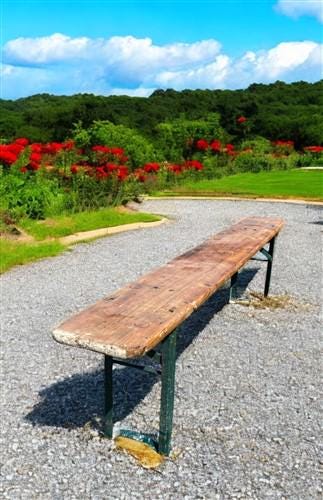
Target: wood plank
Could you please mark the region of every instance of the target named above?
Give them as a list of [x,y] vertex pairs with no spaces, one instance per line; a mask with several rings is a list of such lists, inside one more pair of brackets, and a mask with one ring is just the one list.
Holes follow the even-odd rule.
[[278,234],[283,225],[282,219],[263,217],[250,217],[240,221],[229,228],[215,235],[205,242],[179,256],[164,266],[153,271],[67,320],[54,330],[53,335],[58,342],[74,346],[78,346],[121,358],[129,358],[141,356],[153,348],[196,309],[202,304],[271,239]]

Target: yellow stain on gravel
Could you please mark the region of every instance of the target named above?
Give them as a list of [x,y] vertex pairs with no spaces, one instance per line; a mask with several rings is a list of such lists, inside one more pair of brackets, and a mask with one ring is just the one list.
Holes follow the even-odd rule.
[[165,457],[161,455],[150,446],[145,443],[136,440],[121,436],[115,437],[115,444],[117,449],[122,450],[128,453],[139,461],[140,465],[145,468],[150,469],[156,468],[161,465],[164,461]]

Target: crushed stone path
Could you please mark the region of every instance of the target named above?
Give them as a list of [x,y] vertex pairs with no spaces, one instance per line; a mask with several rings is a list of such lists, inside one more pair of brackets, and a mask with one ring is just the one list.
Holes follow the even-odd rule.
[[[322,497],[320,444],[321,400],[320,385],[321,369],[320,346],[322,290],[321,240],[322,234],[322,208],[316,205],[215,200],[147,200],[139,208],[144,211],[163,214],[172,220],[167,224],[120,234],[75,246],[72,250],[58,256],[13,269],[0,277],[1,309],[1,474],[0,497],[4,499],[102,500],[108,499],[318,499]],[[282,216],[287,223],[277,241],[271,288],[273,294],[291,296],[293,308],[262,309],[227,303],[228,291],[224,288],[188,319],[180,329],[176,375],[176,392],[173,443],[174,456],[163,464],[157,472],[141,468],[133,458],[114,449],[111,441],[101,438],[99,430],[103,406],[103,356],[89,351],[63,346],[53,342],[51,330],[64,319],[152,269],[161,265],[245,216]],[[153,433],[157,431],[160,384],[157,378],[128,368],[115,370],[116,417],[122,427]],[[253,260],[241,274],[239,281],[241,297],[263,290],[265,266]]]

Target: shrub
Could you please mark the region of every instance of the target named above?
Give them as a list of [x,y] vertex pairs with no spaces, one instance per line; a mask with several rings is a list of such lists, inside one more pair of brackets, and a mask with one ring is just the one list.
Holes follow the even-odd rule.
[[52,212],[54,207],[58,211],[64,206],[65,200],[64,194],[59,188],[57,179],[49,179],[44,176],[43,172],[27,173],[23,173],[16,167],[12,167],[9,174],[1,170],[0,177],[0,189],[1,207],[8,210],[11,215],[16,219],[26,216],[35,219],[42,219]]
[[86,130],[82,129],[80,125],[76,125],[73,136],[76,143],[79,147],[89,149],[94,145],[99,144],[111,147],[120,147],[124,149],[129,160],[129,164],[132,169],[136,168],[150,161],[155,161],[159,159],[158,152],[150,142],[134,130],[121,125],[115,125],[108,121],[95,121],[91,127]]
[[272,169],[273,163],[272,158],[268,155],[264,155],[251,153],[247,152],[244,152],[237,156],[234,162],[233,168],[235,172],[259,172],[263,170],[268,171]]
[[263,137],[259,136],[252,139],[244,140],[240,145],[240,149],[243,150],[250,150],[256,154],[262,154],[271,153],[273,148],[272,145],[271,141]]
[[197,143],[201,145],[200,149],[202,152],[202,141],[206,144],[216,138],[222,141],[228,138],[225,132],[220,125],[220,116],[216,113],[207,115],[206,119],[200,120],[187,120],[184,118],[178,119],[171,122],[160,123],[156,128],[157,134],[157,144],[163,155],[166,160],[178,162],[188,158],[192,155]]

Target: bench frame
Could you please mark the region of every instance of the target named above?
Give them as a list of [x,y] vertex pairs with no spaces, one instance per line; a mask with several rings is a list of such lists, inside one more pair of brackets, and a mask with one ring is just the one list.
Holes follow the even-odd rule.
[[[159,437],[157,442],[143,434],[127,430],[121,430],[118,434],[128,437],[132,437],[136,439],[144,442],[152,446],[162,455],[169,455],[171,448],[171,441],[173,417],[175,385],[176,343],[176,333],[176,329],[171,333],[154,349],[146,353],[145,357],[158,363],[159,367],[144,365],[139,365],[107,355],[104,356],[104,387],[105,399],[104,422],[104,435],[108,438],[113,438],[113,364],[117,364],[143,370],[155,374],[161,374],[161,397],[160,408]],[[253,257],[249,260],[256,260],[262,262],[267,262],[267,266],[264,291],[264,296],[268,296],[270,285],[274,252],[275,239],[276,235],[268,242],[269,247],[260,249],[255,255],[259,252],[263,254],[264,258]],[[237,271],[231,278],[229,292],[229,303],[236,297],[236,288],[238,273]]]

